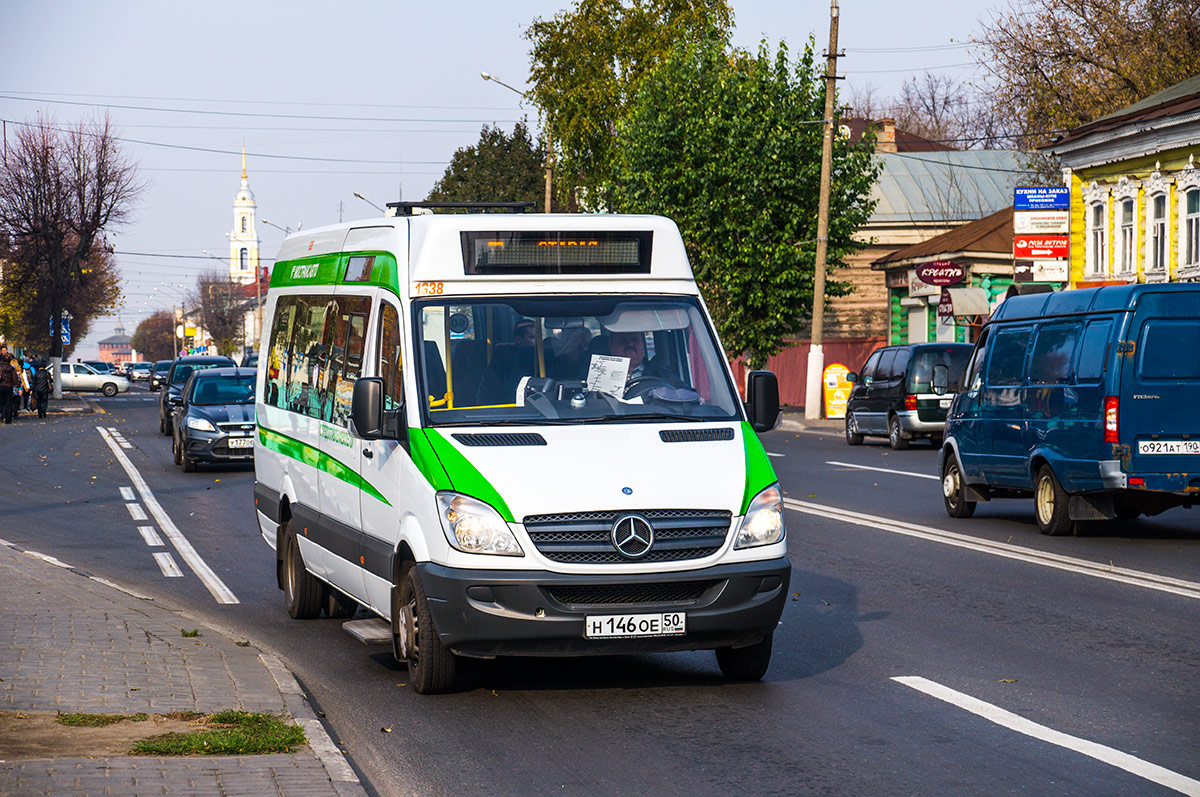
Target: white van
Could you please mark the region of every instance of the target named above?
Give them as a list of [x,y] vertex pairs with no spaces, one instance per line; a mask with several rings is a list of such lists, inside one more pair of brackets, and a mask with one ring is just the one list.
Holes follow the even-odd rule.
[[278,581],[294,618],[351,617],[361,605],[390,623],[395,656],[409,665],[412,686],[423,694],[451,689],[458,656],[575,655],[714,649],[723,674],[734,679],[762,678],[789,584],[780,489],[755,432],[773,429],[779,415],[777,382],[770,372],[752,372],[743,405],[691,272],[677,226],[662,217],[499,213],[412,214],[425,203],[397,203],[400,215],[296,232],[280,248],[267,299],[257,376],[256,504],[261,533],[276,552]]

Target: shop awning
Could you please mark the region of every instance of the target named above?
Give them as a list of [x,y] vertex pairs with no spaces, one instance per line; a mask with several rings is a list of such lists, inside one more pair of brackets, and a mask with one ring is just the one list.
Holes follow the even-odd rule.
[[948,297],[951,308],[950,314],[954,316],[988,316],[991,311],[987,293],[982,287],[965,287],[963,288],[945,288],[944,290]]

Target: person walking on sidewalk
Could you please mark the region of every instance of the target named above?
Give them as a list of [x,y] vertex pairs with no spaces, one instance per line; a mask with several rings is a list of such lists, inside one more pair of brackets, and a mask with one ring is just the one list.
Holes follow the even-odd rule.
[[20,401],[14,415],[21,409],[28,411],[30,410],[31,389],[31,373],[30,366],[26,358],[23,356],[19,358],[19,362],[13,364],[17,369],[20,386]]
[[11,424],[18,405],[19,379],[16,369],[12,366],[12,357],[6,352],[0,356],[0,408],[2,412],[0,416],[5,424]]
[[33,377],[32,390],[39,418],[43,419],[47,417],[49,397],[53,389],[53,379],[47,361],[43,358],[39,363]]

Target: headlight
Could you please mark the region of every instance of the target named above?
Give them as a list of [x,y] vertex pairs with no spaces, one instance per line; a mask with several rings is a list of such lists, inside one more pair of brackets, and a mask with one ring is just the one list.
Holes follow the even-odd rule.
[[783,539],[785,531],[782,509],[781,493],[777,483],[761,491],[751,502],[738,530],[735,543],[737,549],[761,546],[776,543]]
[[521,547],[505,521],[490,505],[468,496],[451,492],[438,492],[437,498],[442,525],[448,540],[453,547],[463,552],[472,553],[515,556],[524,556]]
[[217,431],[211,422],[206,419],[200,418],[188,417],[186,421],[187,427],[196,430],[212,432],[216,432]]

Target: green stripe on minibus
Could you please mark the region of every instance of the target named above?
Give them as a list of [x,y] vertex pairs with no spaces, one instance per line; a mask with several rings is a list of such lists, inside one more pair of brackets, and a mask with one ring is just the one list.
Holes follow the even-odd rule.
[[315,447],[272,430],[259,426],[260,442],[269,449],[320,470],[359,489],[390,507],[390,502],[372,485],[368,482],[354,469]]
[[743,421],[741,425],[745,451],[746,469],[745,483],[741,514],[745,515],[750,503],[758,493],[778,481],[777,477],[757,434],[747,422]]

